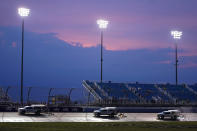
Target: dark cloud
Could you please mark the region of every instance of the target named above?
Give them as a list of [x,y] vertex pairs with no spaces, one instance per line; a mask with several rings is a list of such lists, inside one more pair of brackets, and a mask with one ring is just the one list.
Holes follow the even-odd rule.
[[[54,33],[44,34],[35,33],[26,31],[25,33],[24,54],[24,83],[25,87],[31,86],[46,90],[50,87],[61,88],[82,88],[82,80],[99,80],[100,64],[100,46],[94,47],[84,48],[80,46],[74,46],[59,39],[58,39]],[[121,81],[135,81],[152,83],[167,82],[174,82],[174,54],[174,49],[168,48],[161,49],[157,49],[153,50],[147,49],[120,51],[114,51],[104,50],[104,80]],[[15,90],[15,96],[19,92],[20,82],[20,71],[21,49],[21,28],[15,27],[0,27],[1,32],[4,34],[2,38],[0,35],[0,45],[5,45],[0,47],[0,85],[5,86],[11,85],[17,87]],[[185,67],[180,69],[180,82],[193,83],[197,81],[196,62],[196,56],[185,56],[182,63],[180,60],[180,64],[186,65]],[[15,48],[12,47],[14,41],[16,44]],[[192,64],[192,66],[188,66],[188,64]],[[14,92],[12,88],[11,92]]]

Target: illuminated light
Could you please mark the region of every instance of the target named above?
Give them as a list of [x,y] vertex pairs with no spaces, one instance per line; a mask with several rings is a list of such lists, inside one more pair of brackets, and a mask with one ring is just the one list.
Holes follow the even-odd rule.
[[103,29],[107,28],[107,26],[109,22],[105,20],[100,19],[98,20],[97,21],[98,26],[99,24],[99,28]]
[[171,31],[171,35],[172,35],[174,39],[181,39],[182,33],[181,31]]
[[18,14],[21,16],[28,16],[30,12],[30,9],[24,8],[18,8]]

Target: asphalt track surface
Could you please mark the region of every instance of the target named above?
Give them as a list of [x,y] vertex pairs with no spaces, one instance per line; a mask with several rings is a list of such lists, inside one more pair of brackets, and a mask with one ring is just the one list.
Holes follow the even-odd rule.
[[[20,115],[16,112],[0,112],[0,122],[122,122],[141,121],[171,121],[170,119],[162,120],[158,120],[156,116],[157,116],[157,113],[124,113],[123,117],[119,115],[112,118],[107,116],[99,117],[94,117],[93,113],[58,113],[42,114],[38,116],[33,114],[21,115]],[[197,113],[183,113],[183,117],[179,118],[178,117],[178,121],[197,121]]]

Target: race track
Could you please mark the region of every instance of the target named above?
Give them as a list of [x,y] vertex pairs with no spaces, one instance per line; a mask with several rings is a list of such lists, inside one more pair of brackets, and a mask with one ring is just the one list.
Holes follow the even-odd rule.
[[[108,117],[108,116],[99,117],[94,117],[92,113],[57,113],[47,114],[43,114],[39,116],[33,115],[35,114],[20,115],[16,112],[0,112],[0,122],[120,122],[139,121],[172,121],[170,120],[158,120],[156,117],[157,114],[155,113],[125,113],[124,116],[117,116],[113,118]],[[197,121],[197,113],[183,113],[184,117],[179,118],[179,121]]]

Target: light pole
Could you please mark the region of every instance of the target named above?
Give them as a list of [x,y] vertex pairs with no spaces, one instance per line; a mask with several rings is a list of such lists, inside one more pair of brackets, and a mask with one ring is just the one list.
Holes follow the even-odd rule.
[[101,82],[102,84],[103,76],[103,66],[102,68],[103,64],[103,30],[106,29],[109,22],[105,20],[100,19],[98,20],[97,21],[97,25],[98,23],[100,30],[101,28]]
[[21,96],[20,101],[21,99],[21,105],[23,105],[23,54],[24,50],[23,52],[24,48],[24,17],[28,16],[30,11],[29,9],[25,8],[18,8],[18,13],[22,18],[22,48],[21,63]]
[[178,84],[178,60],[177,47],[177,40],[181,39],[182,33],[181,31],[171,31],[171,34],[176,41],[175,44],[175,61],[176,75],[176,87]]

